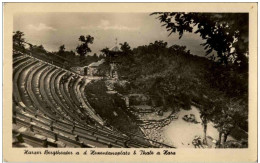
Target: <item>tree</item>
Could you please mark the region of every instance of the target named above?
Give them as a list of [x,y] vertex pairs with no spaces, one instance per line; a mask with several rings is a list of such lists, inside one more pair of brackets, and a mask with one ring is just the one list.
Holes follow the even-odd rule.
[[[227,139],[227,137],[230,133],[232,129],[233,127],[234,129],[234,121],[232,116],[230,115],[233,113],[227,110],[229,109],[222,106],[220,106],[218,113],[213,116],[215,116],[214,119],[212,119],[214,123],[216,128],[218,129],[219,135],[218,145],[220,148],[222,143],[223,145],[226,141]],[[223,134],[224,136],[223,142],[222,142],[222,138]]]
[[91,52],[91,49],[89,48],[89,44],[93,44],[94,38],[95,37],[93,37],[89,35],[88,34],[85,38],[82,34],[79,38],[79,40],[82,44],[77,46],[76,50],[79,55],[82,56],[86,56],[87,53]]
[[[150,87],[149,93],[156,96],[160,97],[161,100],[165,111],[166,109],[167,111],[167,107],[177,106],[187,110],[190,109],[190,99],[187,95],[193,85],[190,81],[190,75],[182,69],[175,69],[162,76],[162,75],[155,77],[154,81],[150,86],[147,81],[146,83],[145,83],[147,87]],[[182,71],[182,75],[177,75],[175,74],[180,74]]]
[[101,52],[107,57],[109,57],[109,48],[107,47],[99,51]]
[[38,51],[44,53],[46,52],[45,47],[44,49],[43,45],[39,45],[37,48]]
[[35,45],[29,44],[30,47],[29,48],[30,51],[32,51],[36,49],[38,47]]
[[156,40],[154,43],[150,43],[148,47],[148,51],[152,52],[156,57],[160,57],[159,56],[164,54],[165,51],[167,51],[167,45],[168,43],[161,40],[159,41]]
[[20,31],[15,31],[17,32],[13,32],[13,44],[20,47],[24,48],[25,39],[23,38],[24,34],[24,33]]
[[94,60],[98,60],[98,57],[96,53],[94,53],[93,58]]
[[[248,37],[249,13],[223,13],[219,14],[211,13],[213,14],[198,13],[164,12],[155,12],[150,15],[160,15],[157,17],[170,33],[169,35],[178,31],[180,39],[182,37],[184,32],[193,32],[194,27],[196,26],[195,33],[199,33],[202,38],[207,41],[202,44],[206,50],[206,56],[215,51],[217,52],[218,61],[226,65],[232,63],[240,67],[245,70],[249,69],[248,68]],[[209,56],[214,60],[214,55]]]
[[58,54],[60,54],[58,55],[64,54],[65,50],[65,45],[61,45],[59,48]]
[[[218,130],[219,134],[219,146],[220,148],[222,143],[224,146],[226,142],[228,137],[234,128],[239,125],[239,123],[243,122],[244,123],[247,118],[247,116],[248,112],[244,110],[245,104],[240,100],[232,99],[228,101],[219,100],[215,102],[217,107],[216,106],[216,111],[212,119],[213,123],[214,121],[215,126]],[[222,139],[222,135],[223,137],[223,142]]]
[[169,47],[169,52],[175,55],[190,55],[190,51],[186,51],[186,46],[174,45],[173,45]]
[[132,51],[131,48],[127,42],[123,42],[125,43],[120,43],[121,47],[121,49],[124,55],[128,55],[131,54]]
[[212,118],[215,112],[213,111],[215,111],[215,107],[213,103],[213,102],[207,100],[209,99],[204,99],[204,101],[205,101],[203,105],[200,109],[200,117],[202,121],[203,128],[204,134],[204,144],[208,145],[207,144],[207,125],[208,123]]
[[42,53],[47,54],[48,53],[43,46],[44,45],[38,45],[40,46],[36,45],[32,45],[31,43],[29,50],[35,54],[38,53]]

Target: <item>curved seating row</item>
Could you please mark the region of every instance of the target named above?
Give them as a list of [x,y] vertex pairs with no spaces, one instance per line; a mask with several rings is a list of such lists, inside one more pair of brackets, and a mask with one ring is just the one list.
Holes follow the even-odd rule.
[[[13,125],[13,143],[17,146],[23,142],[27,142],[27,144],[23,144],[23,146],[44,147],[50,146],[51,147],[150,147],[147,143],[143,143],[132,140],[127,136],[104,126],[102,119],[89,104],[84,92],[85,87],[88,83],[88,79],[69,71],[40,60],[28,55],[19,53],[19,55],[15,53],[13,56]],[[37,140],[43,143],[37,144]]]

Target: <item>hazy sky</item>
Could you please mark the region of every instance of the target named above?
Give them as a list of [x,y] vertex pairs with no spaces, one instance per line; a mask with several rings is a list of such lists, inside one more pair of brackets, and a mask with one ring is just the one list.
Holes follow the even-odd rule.
[[165,27],[161,27],[162,24],[159,21],[155,16],[149,16],[150,13],[77,13],[73,13],[70,12],[66,13],[17,13],[14,17],[14,31],[19,30],[25,33],[25,40],[31,43],[38,45],[42,44],[48,51],[57,51],[60,45],[65,44],[66,50],[71,50],[75,51],[76,47],[79,43],[78,39],[80,35],[90,35],[94,37],[94,43],[90,47],[92,50],[92,54],[95,53],[99,54],[101,49],[108,47],[110,48],[115,46],[115,39],[117,38],[119,43],[128,42],[132,48],[142,45],[146,45],[157,40],[162,40],[168,42],[168,45],[178,44],[179,45],[186,45],[192,54],[203,56],[205,53],[203,47],[199,45],[203,42],[198,34],[189,33],[185,33],[181,40],[178,39],[178,34],[173,34],[168,37],[169,32],[166,31]]

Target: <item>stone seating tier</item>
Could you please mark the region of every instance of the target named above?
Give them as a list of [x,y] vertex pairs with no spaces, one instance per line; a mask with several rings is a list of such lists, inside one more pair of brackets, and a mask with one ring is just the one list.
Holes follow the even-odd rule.
[[[13,109],[14,113],[13,118],[13,125],[14,123],[13,134],[14,142],[17,146],[24,145],[36,147],[44,147],[48,146],[52,147],[109,147],[125,147],[127,141],[128,147],[150,147],[145,144],[132,140],[127,136],[103,126],[100,122],[102,120],[90,106],[84,93],[84,89],[87,84],[82,77],[74,73],[41,60],[25,54],[14,54],[13,57]],[[24,132],[19,131],[20,127],[26,129]],[[19,141],[20,139],[25,142]]]

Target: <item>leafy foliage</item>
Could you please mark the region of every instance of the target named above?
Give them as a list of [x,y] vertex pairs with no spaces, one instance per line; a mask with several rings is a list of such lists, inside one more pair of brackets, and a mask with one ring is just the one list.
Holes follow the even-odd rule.
[[65,45],[61,45],[59,48],[58,55],[64,54],[66,47],[65,49]]
[[148,45],[140,46],[134,49],[131,61],[122,56],[116,59],[121,62],[118,67],[119,77],[125,76],[128,81],[130,81],[130,93],[141,93],[149,95],[156,106],[161,106],[165,109],[171,108],[177,111],[179,107],[186,109],[190,108],[191,102],[195,102],[201,105],[200,111],[205,133],[205,138],[206,136],[207,126],[208,122],[213,121],[220,132],[224,137],[225,141],[228,135],[234,135],[235,128],[243,128],[243,132],[247,131],[248,107],[248,73],[241,71],[234,65],[222,65],[214,62],[203,57],[193,56],[185,46],[173,45],[167,48],[167,43],[162,41],[156,41]]
[[[186,95],[194,88],[196,83],[194,83],[190,67],[184,62],[188,62],[188,58],[185,57],[191,54],[186,49],[186,47],[182,46],[174,45],[168,48],[166,42],[160,41],[156,41],[148,45],[138,47],[134,49],[131,56],[131,60],[124,56],[116,58],[120,63],[118,72],[119,70],[120,77],[124,76],[130,81],[133,92],[140,92],[151,95],[154,100],[159,98],[166,109],[168,106],[179,105],[185,108],[189,108],[190,104],[189,96]],[[197,70],[196,68],[193,70]]]
[[122,52],[123,50],[123,55],[130,55],[132,51],[130,45],[126,42],[122,43],[120,43],[121,47]]
[[44,45],[38,45],[40,46],[35,45],[31,45],[30,48],[31,52],[36,53],[42,53],[40,54],[45,53],[47,52],[43,46]]
[[93,37],[89,35],[88,34],[85,38],[82,34],[79,38],[79,41],[83,43],[82,44],[78,46],[77,46],[76,50],[79,55],[82,56],[86,56],[87,53],[91,52],[91,49],[89,48],[89,44],[93,44],[94,38],[95,37]]
[[113,126],[114,127],[120,131],[124,132],[125,133],[130,132],[142,135],[142,134],[139,128],[131,119],[126,111],[126,107],[124,101],[117,95],[112,95],[107,93],[107,88],[105,82],[106,81],[101,80],[100,81],[92,82],[86,86],[85,92],[89,100],[90,104],[94,107],[96,112],[104,119],[107,121],[107,125]]
[[[215,101],[216,110],[212,116],[213,116],[211,119],[214,123],[221,135],[222,133],[224,137],[223,144],[226,143],[227,139],[227,136],[232,134],[232,130],[234,130],[236,126],[241,126],[246,132],[247,130],[247,128],[243,128],[243,125],[240,124],[243,123],[247,120],[248,112],[247,107],[248,109],[247,102],[246,104],[243,100],[231,99],[227,99],[230,101],[219,100]],[[234,137],[238,139],[238,140],[242,138],[235,136],[234,134]],[[220,142],[222,141],[220,140],[219,140]]]
[[109,48],[107,47],[101,50],[101,51],[104,55],[108,57],[109,53]]
[[[24,33],[19,31],[15,31],[13,37],[13,48],[18,51],[29,54],[35,57],[46,61],[63,68],[70,69],[71,67],[80,66],[85,66],[93,62],[97,62],[99,58],[92,56],[88,55],[87,57],[82,58],[78,56],[76,56],[75,52],[71,51],[66,51],[65,45],[60,46],[58,51],[56,52],[49,52],[45,49],[43,45],[34,45],[25,41],[24,37]],[[25,44],[29,44],[29,48],[25,48]]]
[[[180,39],[183,36],[184,32],[193,32],[193,29],[195,29],[195,33],[199,33],[202,39],[204,39],[206,42],[202,44],[206,50],[206,56],[215,51],[217,52],[218,61],[227,65],[229,63],[235,64],[245,71],[249,70],[248,69],[248,57],[247,59],[248,51],[248,35],[249,17],[249,13],[203,13],[193,13],[171,12],[155,12],[150,15],[160,15],[156,18],[158,18],[163,25],[161,25],[166,27],[167,31],[171,31],[169,35],[178,31]],[[215,60],[215,56],[213,55],[210,57]]]
[[25,39],[24,38],[24,33],[20,31],[15,31],[17,32],[13,32],[13,45],[15,45],[19,47],[24,48]]

